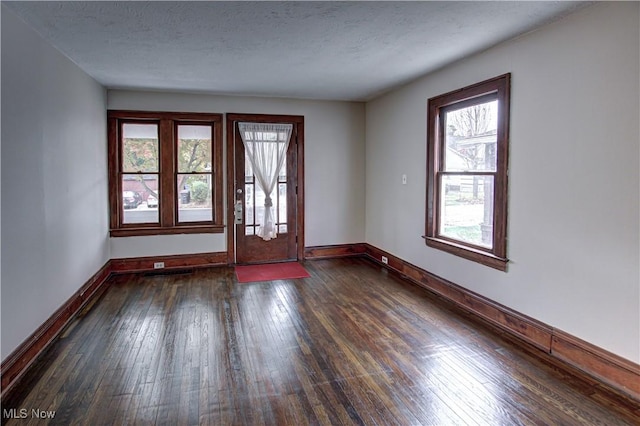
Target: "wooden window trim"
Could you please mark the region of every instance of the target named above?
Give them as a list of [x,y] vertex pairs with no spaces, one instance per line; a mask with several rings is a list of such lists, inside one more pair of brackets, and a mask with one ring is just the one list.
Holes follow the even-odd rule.
[[[218,159],[219,163],[216,163],[215,146],[217,145],[221,147],[222,143],[222,122],[211,122],[213,143],[212,152],[212,172],[195,172],[191,174],[211,175],[212,182],[216,183],[216,175],[220,176],[220,180],[222,180],[222,157]],[[195,125],[193,126],[203,125],[202,121],[175,119],[173,128],[174,140],[173,146],[174,154],[178,152],[178,147],[179,141],[178,136],[178,127],[182,125]],[[211,221],[190,222],[180,222],[178,215],[178,205],[174,203],[174,214],[176,226],[181,228],[186,227],[194,229],[205,227],[211,223]],[[216,217],[223,214],[222,201],[222,197],[217,200],[216,193],[221,193],[222,187],[222,181],[218,192],[212,187],[212,211],[214,224]],[[175,181],[179,174],[190,174],[188,173],[180,173],[178,163],[178,155],[172,155],[174,172],[172,185],[173,184],[175,189],[179,192]],[[216,201],[219,201],[220,207],[219,212],[215,209],[219,206]],[[220,134],[216,135],[216,129],[220,129]],[[177,192],[172,199],[176,199]]]
[[[198,113],[107,110],[108,126],[109,203],[110,207],[110,236],[115,237],[209,233],[224,233],[223,162],[222,114]],[[130,224],[122,224],[122,185],[120,181],[121,155],[120,125],[125,122],[130,123],[157,123],[159,138],[159,188],[161,188],[159,204],[159,223]],[[176,193],[177,161],[177,126],[181,124],[196,125],[211,124],[212,128],[212,208],[213,220],[201,222],[178,222],[178,209]]]
[[[507,254],[507,202],[510,89],[510,72],[491,79],[428,99],[427,124],[427,178],[426,233],[424,237],[426,245],[502,271],[506,271],[508,261]],[[473,171],[468,174],[481,175],[486,174],[494,176],[493,222],[493,247],[489,249],[439,235],[439,221],[440,189],[439,180],[443,172],[443,135],[442,122],[444,113],[447,109],[470,106],[485,100],[488,96],[494,96],[498,101],[497,144],[496,151],[496,171],[488,173],[484,171]]]

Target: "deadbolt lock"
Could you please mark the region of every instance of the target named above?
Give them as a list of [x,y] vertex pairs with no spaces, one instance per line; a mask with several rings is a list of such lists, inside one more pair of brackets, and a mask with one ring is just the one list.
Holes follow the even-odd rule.
[[[234,207],[234,222],[236,225],[241,224],[243,224],[243,204],[242,200],[237,200]],[[240,192],[241,194],[241,190],[237,190]]]

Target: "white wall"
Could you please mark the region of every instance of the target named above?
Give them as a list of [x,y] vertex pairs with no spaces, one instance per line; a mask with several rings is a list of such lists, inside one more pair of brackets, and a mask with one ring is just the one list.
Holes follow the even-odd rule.
[[[640,362],[640,243],[639,176],[640,136],[639,3],[598,3],[551,25],[457,63],[366,104],[366,241],[455,283],[633,361]],[[431,248],[424,244],[426,152],[426,107],[428,98],[511,71],[512,75],[508,245],[509,269],[506,274]],[[401,185],[401,174],[408,174],[408,186]]]
[[[230,113],[246,113],[304,115],[305,121],[305,246],[325,245],[362,242],[365,234],[364,199],[365,164],[364,159],[364,105],[360,103],[315,101],[266,98],[236,97],[190,94],[109,90],[108,95],[108,108],[112,109]],[[111,238],[111,252],[113,258],[189,253],[226,251],[226,234],[208,234],[146,237]]]
[[47,319],[109,259],[106,147],[106,95],[103,88],[47,43],[3,5],[1,21],[2,89],[1,128],[2,234],[1,239],[2,261],[2,312],[2,360],[8,355]]

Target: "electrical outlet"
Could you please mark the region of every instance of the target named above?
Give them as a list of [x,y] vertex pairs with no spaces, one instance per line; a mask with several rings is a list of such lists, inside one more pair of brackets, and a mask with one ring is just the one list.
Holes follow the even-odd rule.
[[386,256],[382,256],[382,258],[381,259],[383,264],[388,264],[388,258]]
[[161,269],[165,267],[165,266],[164,262],[155,262],[154,265],[154,269]]

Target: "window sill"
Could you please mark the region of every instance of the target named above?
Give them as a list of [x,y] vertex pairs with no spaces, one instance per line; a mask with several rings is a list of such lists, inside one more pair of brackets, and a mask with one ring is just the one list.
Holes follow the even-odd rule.
[[506,272],[507,268],[508,259],[499,257],[493,254],[472,248],[446,240],[438,238],[426,236],[422,236],[425,239],[426,245],[458,256],[490,267],[501,271]]
[[223,233],[225,226],[223,225],[196,225],[192,226],[180,226],[168,228],[152,227],[128,228],[113,229],[109,232],[111,237],[149,236],[154,235],[166,235],[189,234],[221,233]]

